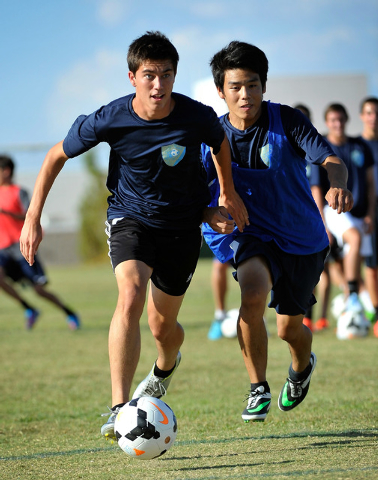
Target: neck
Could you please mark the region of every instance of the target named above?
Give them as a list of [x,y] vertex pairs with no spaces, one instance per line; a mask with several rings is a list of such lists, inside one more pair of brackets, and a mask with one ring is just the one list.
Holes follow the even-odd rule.
[[341,135],[342,136],[329,134],[326,136],[330,143],[334,144],[339,146],[344,144],[345,143],[346,143],[347,138],[345,134]]
[[370,141],[374,140],[378,140],[378,131],[373,130],[369,129],[365,129],[362,133],[361,136],[366,140]]

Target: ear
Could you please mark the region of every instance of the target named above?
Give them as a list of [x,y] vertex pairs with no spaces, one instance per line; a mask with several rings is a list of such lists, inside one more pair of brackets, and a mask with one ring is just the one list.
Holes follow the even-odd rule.
[[225,100],[225,96],[221,88],[217,87],[216,86],[217,92],[218,94],[221,99]]
[[129,71],[128,73],[129,79],[133,87],[136,87],[136,81],[135,76],[133,72]]
[[266,92],[266,84],[265,84],[262,90],[262,93],[265,94]]

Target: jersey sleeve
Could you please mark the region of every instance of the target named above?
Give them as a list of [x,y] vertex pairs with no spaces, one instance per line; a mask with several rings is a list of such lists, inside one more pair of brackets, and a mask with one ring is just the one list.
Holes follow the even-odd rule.
[[75,157],[84,153],[101,142],[96,133],[96,116],[97,112],[95,112],[90,115],[82,115],[78,117],[71,127],[63,142],[63,149],[66,155],[70,158]]
[[202,119],[202,124],[203,128],[204,136],[202,140],[204,143],[212,148],[215,155],[219,152],[221,145],[224,139],[225,133],[221,124],[215,112],[212,108],[207,106],[203,106],[205,110]]
[[282,104],[281,109],[281,114],[284,130],[286,135],[296,149],[299,149],[305,157],[308,162],[320,165],[328,156],[336,156],[332,149],[313,125],[307,117],[298,110]]

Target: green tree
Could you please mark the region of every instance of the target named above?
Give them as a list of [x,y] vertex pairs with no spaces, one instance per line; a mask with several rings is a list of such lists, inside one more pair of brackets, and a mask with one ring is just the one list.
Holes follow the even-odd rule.
[[85,191],[79,209],[81,219],[79,237],[79,246],[81,257],[86,261],[101,261],[107,259],[108,247],[105,232],[105,225],[107,205],[107,199],[109,193],[106,187],[106,174],[100,170],[97,164],[94,152],[90,151],[83,156],[85,166],[90,178],[89,185]]

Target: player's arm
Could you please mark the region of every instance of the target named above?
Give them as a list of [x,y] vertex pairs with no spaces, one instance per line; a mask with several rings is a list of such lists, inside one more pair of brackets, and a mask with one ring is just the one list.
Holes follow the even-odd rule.
[[234,229],[234,221],[231,219],[229,219],[228,213],[225,207],[221,206],[216,207],[205,207],[203,214],[203,222],[208,223],[213,230],[219,233],[226,234],[232,233]]
[[353,197],[351,193],[347,188],[348,172],[344,162],[339,158],[335,156],[328,156],[321,165],[327,172],[330,187],[325,197],[330,207],[337,211],[337,213],[347,212],[351,210],[353,206]]
[[231,159],[231,153],[229,143],[226,134],[219,151],[215,156],[212,149],[212,155],[217,173],[220,186],[220,190],[219,205],[224,206],[235,222],[240,232],[242,232],[246,224],[249,225],[248,212],[242,200],[235,190],[232,176]]
[[45,158],[37,178],[29,207],[26,214],[25,220],[20,239],[20,246],[21,252],[31,266],[34,262],[34,257],[37,251],[39,245],[42,240],[42,230],[40,222],[42,211],[49,192],[57,176],[63,167],[68,158],[63,149],[63,140],[50,149]]

